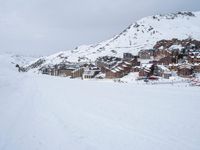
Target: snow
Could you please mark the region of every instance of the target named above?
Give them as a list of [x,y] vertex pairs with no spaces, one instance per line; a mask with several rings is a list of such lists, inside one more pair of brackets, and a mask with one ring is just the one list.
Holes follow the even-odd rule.
[[[76,62],[80,61],[85,62],[95,61],[98,57],[105,56],[111,56],[122,57],[124,53],[131,53],[136,56],[140,50],[152,49],[156,42],[164,39],[169,40],[176,38],[181,40],[189,37],[200,41],[200,12],[193,12],[194,16],[190,16],[181,14],[177,14],[157,15],[155,19],[151,16],[143,18],[136,22],[130,25],[129,27],[119,34],[108,40],[99,43],[95,45],[90,45],[86,46],[86,45],[78,47],[74,50],[69,50],[65,51],[49,56],[45,57],[46,62],[43,64],[46,65],[57,64],[63,61]],[[174,48],[182,48],[179,46],[175,46]],[[173,18],[175,19],[170,19]]]
[[129,83],[137,83],[138,84],[142,82],[136,82],[136,78],[137,79],[139,75],[138,76],[138,72],[134,73],[130,73],[119,80],[122,82]]
[[53,150],[57,149],[62,150],[70,149],[77,150],[108,150],[112,149],[119,150],[147,150],[151,149],[156,150],[175,150],[179,149],[184,150],[200,150],[200,122],[199,118],[200,114],[200,103],[199,99],[200,95],[198,87],[191,87],[184,84],[179,86],[167,85],[151,85],[130,83],[126,84],[103,81],[93,81],[63,78],[29,73],[18,73],[12,62],[13,58],[8,55],[0,55],[0,68],[1,66],[0,78],[0,149],[5,150],[15,149],[26,150],[45,150],[43,149]]
[[168,49],[173,50],[177,50],[175,49],[181,50],[183,47],[180,45],[173,45]]

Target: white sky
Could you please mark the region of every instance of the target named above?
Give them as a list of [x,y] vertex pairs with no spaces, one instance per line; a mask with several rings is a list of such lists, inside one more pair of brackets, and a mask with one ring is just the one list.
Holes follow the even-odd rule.
[[79,45],[96,43],[100,41],[105,40],[119,33],[129,25],[139,19],[143,17],[156,14],[183,11],[200,11],[200,0],[122,0],[57,0],[0,0],[0,52],[9,52],[29,55],[45,55],[64,50],[72,49]]

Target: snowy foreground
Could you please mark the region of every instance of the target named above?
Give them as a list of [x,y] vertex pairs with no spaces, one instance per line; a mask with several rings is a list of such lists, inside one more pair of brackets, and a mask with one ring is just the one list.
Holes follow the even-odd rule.
[[40,75],[28,73],[18,73],[13,64],[9,63],[12,59],[6,55],[0,55],[0,65],[1,69],[0,76],[0,150],[67,150],[157,150],[200,150],[200,88],[196,87],[192,87],[167,85],[151,85],[123,84],[104,81],[86,81]]

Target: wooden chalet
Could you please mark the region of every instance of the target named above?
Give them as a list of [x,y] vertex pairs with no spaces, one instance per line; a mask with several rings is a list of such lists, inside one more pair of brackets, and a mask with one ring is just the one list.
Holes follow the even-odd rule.
[[174,71],[178,71],[178,67],[180,66],[177,64],[176,64],[172,63],[174,64],[169,64],[168,66],[169,70]]
[[82,79],[91,79],[95,77],[96,75],[100,73],[100,69],[98,67],[92,66],[94,67],[88,67],[84,68],[84,71],[82,75]]
[[76,69],[70,68],[61,68],[63,69],[58,69],[58,76],[66,77],[70,76],[71,78],[72,72]]
[[196,56],[192,55],[194,56],[188,56],[188,62],[193,64],[196,63],[200,63],[200,54]]
[[200,73],[200,64],[195,64],[194,63],[193,68],[194,73]]
[[126,75],[131,72],[132,66],[132,62],[130,61],[124,61],[118,64],[112,68],[107,70],[106,73],[106,78],[111,78],[109,79],[116,78],[120,78]]
[[133,68],[132,66],[131,72],[139,72],[141,67],[139,66],[134,66]]
[[105,77],[110,79],[117,78],[122,78],[124,75],[123,69],[119,67],[117,67],[112,69],[111,69],[106,72],[106,76]]
[[153,75],[151,74],[152,70],[151,69],[153,65],[146,65],[142,67],[141,66],[139,73],[139,77],[150,77],[148,76]]
[[123,56],[123,60],[127,61],[126,60],[128,61],[131,60],[135,58],[135,56],[130,53],[124,53]]
[[39,69],[39,72],[40,70],[42,74],[44,74],[54,76],[58,76],[58,71],[57,66],[46,66]]
[[122,59],[117,57],[108,56],[105,56],[97,58],[96,62],[95,60],[95,64],[99,69],[100,67],[101,72],[104,73],[109,69],[113,67],[118,63],[122,61]]
[[193,73],[193,69],[192,65],[188,64],[183,64],[179,66],[178,69],[177,74],[181,77],[185,77],[186,78],[191,77],[191,76]]
[[172,76],[172,75],[171,71],[166,67],[162,65],[154,65],[153,74],[153,75],[161,77],[168,79],[170,79],[168,78]]
[[151,57],[152,55],[153,57],[153,51],[147,50],[142,50],[138,52],[138,55],[140,59],[150,59]]
[[74,69],[71,73],[71,78],[78,78],[82,77],[82,76],[84,72],[84,68],[82,67],[80,68],[79,68],[75,70]]
[[158,62],[157,60],[157,64],[162,65],[168,65],[173,63],[174,62],[176,61],[170,56],[168,56],[161,58]]
[[52,76],[56,76],[69,77],[67,76],[74,78],[83,76],[81,74],[83,73],[83,69],[80,65],[76,64],[58,64],[60,65],[49,66],[41,68],[40,71],[42,71],[43,74],[52,75]]
[[154,59],[159,60],[162,58],[168,57],[172,55],[172,52],[169,50],[162,49],[158,49],[154,51]]

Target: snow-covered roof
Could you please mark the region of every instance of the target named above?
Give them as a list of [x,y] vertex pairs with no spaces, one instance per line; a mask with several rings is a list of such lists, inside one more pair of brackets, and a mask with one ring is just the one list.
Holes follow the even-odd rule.
[[129,67],[127,65],[123,64],[122,67]]
[[125,70],[123,68],[118,66],[117,69],[121,70]]
[[114,68],[113,70],[117,71],[117,72],[121,70],[118,68]]
[[114,70],[110,70],[111,72],[116,73],[118,71]]
[[126,61],[124,63],[128,65],[131,65],[131,63]]

